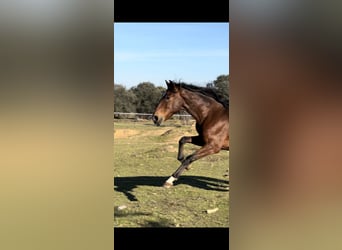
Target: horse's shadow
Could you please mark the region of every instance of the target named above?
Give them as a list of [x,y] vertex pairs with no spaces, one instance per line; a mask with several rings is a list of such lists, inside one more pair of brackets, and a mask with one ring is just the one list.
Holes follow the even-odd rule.
[[[134,188],[136,188],[139,186],[149,186],[162,187],[164,183],[168,176],[160,177],[162,176],[134,176],[130,177],[114,177],[114,190],[118,192],[122,192],[130,201],[137,201],[136,196],[132,193]],[[190,185],[190,186],[207,190],[220,191],[228,191],[229,181],[227,180],[223,180],[209,177],[197,176],[182,176],[179,180],[174,183],[175,186],[180,185]]]

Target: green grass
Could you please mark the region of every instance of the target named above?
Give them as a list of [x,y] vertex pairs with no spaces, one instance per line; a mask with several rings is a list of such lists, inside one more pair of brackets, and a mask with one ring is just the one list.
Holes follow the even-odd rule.
[[[143,122],[122,121],[114,123],[114,223],[114,227],[229,227],[229,186],[227,177],[224,177],[228,169],[229,152],[223,150],[218,154],[209,156],[192,163],[190,171],[185,171],[169,190],[162,187],[165,180],[180,166],[180,162],[176,159],[177,155],[179,138],[185,135],[196,135],[194,126],[182,125],[175,121],[166,122],[163,126],[156,127],[149,121]],[[186,143],[185,148],[186,156],[200,147]],[[214,208],[218,208],[217,212],[209,214],[205,211]],[[123,210],[118,209],[119,206],[126,206]]]

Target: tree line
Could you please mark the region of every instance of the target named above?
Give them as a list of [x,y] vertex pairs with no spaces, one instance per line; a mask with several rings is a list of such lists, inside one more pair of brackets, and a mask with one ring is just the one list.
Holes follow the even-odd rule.
[[[123,85],[114,83],[114,112],[137,113],[153,113],[154,110],[166,88],[160,86],[156,86],[150,82],[143,82],[135,86],[128,89]],[[213,81],[206,84],[206,87],[216,89],[218,92],[220,94],[229,100],[229,75],[220,75]]]

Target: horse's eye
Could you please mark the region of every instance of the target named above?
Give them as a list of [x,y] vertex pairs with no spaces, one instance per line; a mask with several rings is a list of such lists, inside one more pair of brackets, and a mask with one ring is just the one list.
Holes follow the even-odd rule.
[[171,99],[170,98],[168,95],[164,98],[167,100]]

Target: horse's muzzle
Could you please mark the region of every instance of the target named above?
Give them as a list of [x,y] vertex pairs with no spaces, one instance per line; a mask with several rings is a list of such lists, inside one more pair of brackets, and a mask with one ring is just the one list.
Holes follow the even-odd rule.
[[161,124],[161,119],[159,120],[158,116],[154,115],[153,114],[152,119],[155,125],[160,126]]

